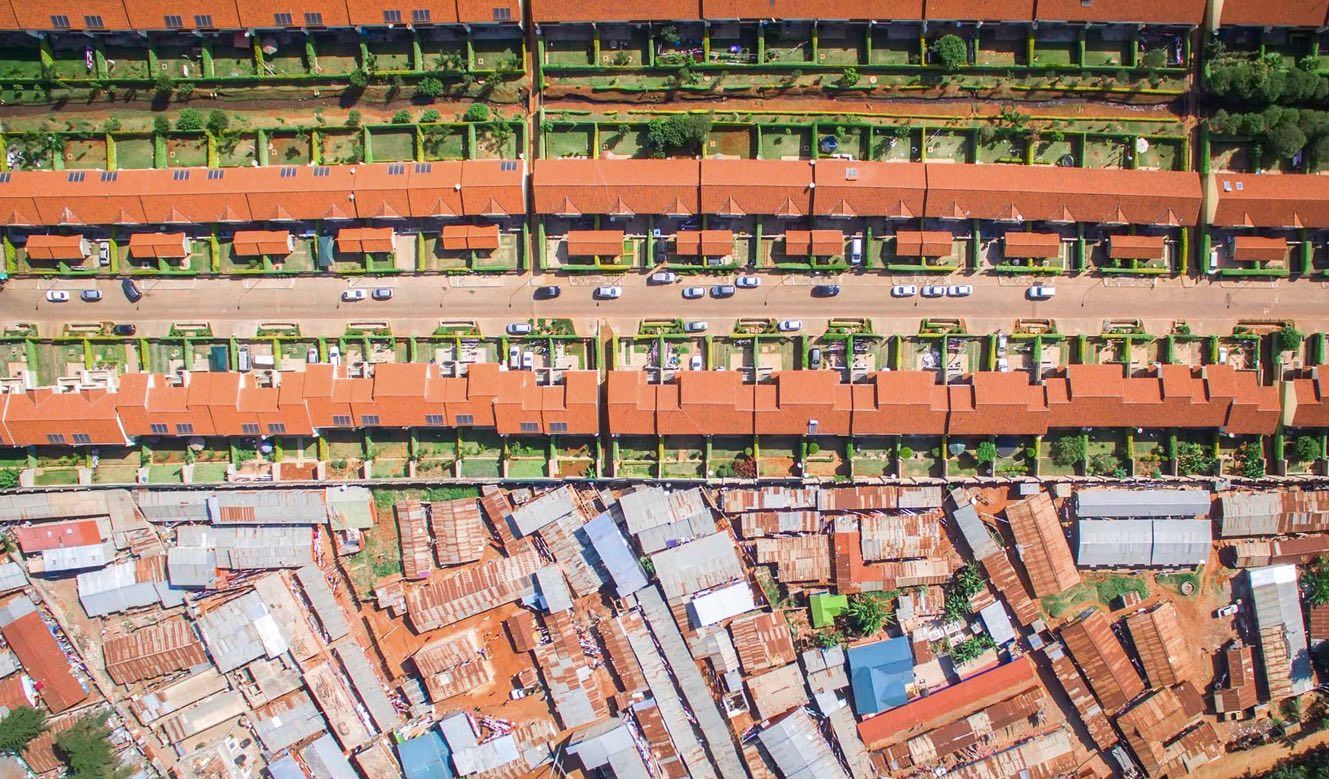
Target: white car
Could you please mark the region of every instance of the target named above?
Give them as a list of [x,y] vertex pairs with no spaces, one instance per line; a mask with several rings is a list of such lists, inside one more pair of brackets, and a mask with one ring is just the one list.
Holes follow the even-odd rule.
[[735,281],[735,286],[739,288],[755,288],[760,286],[761,279],[757,276],[738,276]]
[[669,271],[659,271],[650,275],[647,280],[650,285],[665,285],[674,283],[678,278],[676,273]]
[[335,365],[340,363],[342,354],[339,345],[333,344],[328,347],[328,352],[329,362]]
[[530,351],[526,351],[522,356],[521,365],[524,370],[532,370],[534,366],[534,354]]
[[779,321],[777,328],[781,332],[792,332],[800,330],[803,326],[801,320],[791,319]]
[[685,287],[682,291],[682,297],[689,300],[703,298],[706,293],[705,287],[693,286]]
[[692,355],[689,361],[689,369],[695,371],[703,369],[703,359],[701,355]]
[[894,285],[891,290],[892,296],[897,298],[912,297],[917,294],[917,287],[914,285]]
[[1031,300],[1045,300],[1053,297],[1056,293],[1055,287],[1042,285],[1036,285],[1028,288],[1027,295]]
[[513,322],[508,325],[506,330],[509,335],[526,335],[532,333],[532,328],[529,323],[521,322]]
[[48,302],[57,303],[62,303],[70,300],[70,296],[69,292],[62,290],[48,290],[46,293],[45,298]]
[[685,324],[684,328],[685,332],[693,333],[706,331],[708,328],[708,322],[701,320],[696,321],[690,321]]
[[341,294],[341,299],[346,302],[353,302],[365,300],[367,296],[367,292],[363,289],[347,289]]
[[974,288],[970,285],[952,285],[947,288],[947,295],[951,297],[966,297],[972,294]]
[[521,367],[521,349],[515,345],[509,347],[508,356],[508,363],[510,368],[515,370]]
[[618,286],[601,286],[594,289],[594,297],[597,299],[611,300],[620,298],[622,293],[622,288]]
[[921,288],[921,295],[926,298],[944,297],[946,294],[946,287],[941,285],[927,285]]

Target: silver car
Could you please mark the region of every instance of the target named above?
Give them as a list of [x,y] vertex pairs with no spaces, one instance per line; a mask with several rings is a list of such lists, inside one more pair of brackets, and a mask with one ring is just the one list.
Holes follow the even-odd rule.
[[596,299],[611,300],[620,298],[622,294],[622,288],[618,286],[599,286],[594,291],[594,296]]

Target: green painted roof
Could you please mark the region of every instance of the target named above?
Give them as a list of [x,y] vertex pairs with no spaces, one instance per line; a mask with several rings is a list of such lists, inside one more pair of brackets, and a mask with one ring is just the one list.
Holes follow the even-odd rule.
[[810,602],[812,624],[813,628],[821,628],[833,624],[835,617],[847,610],[848,604],[848,597],[843,595],[817,594],[811,597]]

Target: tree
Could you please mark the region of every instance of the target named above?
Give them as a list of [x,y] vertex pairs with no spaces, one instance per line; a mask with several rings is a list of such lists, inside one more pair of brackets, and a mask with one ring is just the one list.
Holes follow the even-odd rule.
[[1073,467],[1084,461],[1087,453],[1087,443],[1082,435],[1060,437],[1052,444],[1052,458],[1055,463],[1063,467]]
[[878,593],[851,595],[846,613],[849,628],[859,636],[874,636],[891,620],[891,614],[887,604],[887,599]]
[[984,464],[995,462],[998,454],[994,443],[990,441],[985,441],[980,442],[976,450],[975,456],[978,462]]
[[204,129],[205,123],[203,115],[198,109],[192,108],[185,108],[180,113],[176,121],[176,129],[180,131],[198,131]]
[[955,71],[968,64],[969,56],[968,46],[964,40],[955,34],[947,34],[936,40],[932,45],[931,49],[938,62],[948,71]]
[[161,134],[169,132],[171,128],[169,120],[165,115],[156,115],[153,120],[153,126],[154,132]]
[[442,95],[444,91],[444,84],[440,79],[434,76],[426,76],[420,80],[417,86],[416,91],[417,96],[429,98],[436,98]]
[[841,75],[838,80],[837,85],[843,88],[851,88],[855,86],[859,83],[861,77],[856,67],[848,67],[843,70]]
[[361,126],[362,118],[361,112],[357,110],[350,110],[347,116],[346,127],[351,128],[357,128]]
[[1235,455],[1242,475],[1247,478],[1257,479],[1265,477],[1266,472],[1266,462],[1258,444],[1254,442],[1247,442],[1237,449]]
[[908,460],[913,458],[915,453],[913,449],[907,446],[901,446],[898,454],[901,459]]
[[0,754],[16,755],[22,752],[29,742],[43,731],[45,723],[45,713],[30,707],[19,707],[6,714],[0,721]]
[[680,115],[676,114],[667,117],[654,119],[648,122],[645,143],[652,156],[661,158],[674,151],[698,152],[711,131],[712,120],[709,114],[692,114]]
[[957,644],[951,646],[950,654],[954,664],[963,664],[975,659],[988,650],[995,647],[995,643],[989,635],[983,634],[971,637]]
[[1141,59],[1141,64],[1147,71],[1154,71],[1165,66],[1167,61],[1166,56],[1166,50],[1163,48],[1154,48],[1145,52]]
[[391,117],[390,122],[393,124],[411,124],[411,115],[409,110],[403,109],[397,112]]
[[1296,350],[1300,347],[1304,337],[1303,334],[1290,324],[1285,324],[1277,333],[1277,347],[1279,352],[1292,352]]
[[205,127],[214,137],[223,134],[229,127],[231,117],[223,111],[215,109],[209,112],[206,122]]
[[1183,442],[1177,444],[1176,458],[1179,470],[1182,475],[1197,475],[1202,474],[1209,475],[1213,473],[1217,462],[1211,449],[1195,442]]
[[1322,456],[1323,452],[1320,439],[1315,436],[1302,434],[1295,439],[1293,448],[1296,461],[1304,463],[1318,461]]
[[976,565],[971,563],[959,569],[945,587],[944,616],[948,622],[964,622],[971,613],[970,604],[973,596],[985,588],[986,584]]
[[156,75],[153,81],[154,90],[159,96],[169,97],[173,90],[174,86],[174,81],[169,73],[161,72]]
[[420,115],[419,122],[423,124],[436,123],[441,120],[441,113],[435,109],[427,109]]
[[463,116],[463,120],[467,122],[487,122],[490,117],[490,111],[487,105],[478,102],[472,104],[466,111]]
[[1303,568],[1301,579],[1301,586],[1307,601],[1314,606],[1329,604],[1329,558],[1324,555],[1319,555]]
[[7,489],[12,489],[18,487],[20,483],[20,475],[21,471],[17,468],[9,467],[0,469],[0,490]]
[[845,637],[839,632],[832,629],[825,629],[814,633],[812,637],[813,642],[819,647],[825,649],[830,649],[843,643]]
[[58,734],[55,740],[55,750],[67,766],[69,779],[112,779],[121,774],[116,765],[116,755],[109,739],[110,731],[106,724],[109,713],[83,716],[68,729]]
[[349,85],[356,89],[364,89],[369,84],[369,74],[364,68],[356,68],[349,73],[347,77]]

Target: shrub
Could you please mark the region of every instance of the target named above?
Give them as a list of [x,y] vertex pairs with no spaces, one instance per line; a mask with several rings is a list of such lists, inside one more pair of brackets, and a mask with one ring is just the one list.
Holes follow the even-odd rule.
[[102,132],[107,133],[111,133],[118,132],[122,126],[118,117],[110,116],[102,123]]
[[1300,435],[1295,439],[1293,449],[1296,461],[1304,463],[1318,461],[1323,455],[1321,442],[1318,437],[1310,435]]
[[215,136],[219,136],[229,128],[230,116],[223,111],[215,109],[209,112],[205,125],[207,130]]
[[176,129],[180,131],[196,131],[204,129],[205,123],[203,115],[198,109],[192,108],[185,108],[180,113],[176,121]]
[[858,636],[872,636],[880,632],[883,627],[891,621],[892,617],[885,597],[878,593],[851,595],[846,614],[849,627]]
[[391,117],[390,122],[395,125],[410,124],[412,119],[409,110],[404,109],[398,111]]
[[1296,329],[1292,324],[1286,324],[1277,333],[1277,345],[1279,352],[1291,352],[1296,350],[1300,347],[1304,337],[1302,333]]
[[364,68],[356,68],[348,74],[347,79],[351,87],[358,89],[363,89],[369,85],[369,73]]
[[913,449],[903,445],[899,450],[899,457],[902,459],[912,459],[915,453]]
[[1090,458],[1089,463],[1088,471],[1090,475],[1103,476],[1115,474],[1118,470],[1122,470],[1119,459],[1114,455],[1110,453],[1099,453]]
[[1266,474],[1266,463],[1259,444],[1251,441],[1239,447],[1235,454],[1242,475],[1247,478],[1256,479],[1263,478]]
[[362,118],[361,112],[357,110],[350,110],[347,116],[346,127],[357,128],[361,126]]
[[419,120],[420,123],[436,123],[441,120],[441,116],[440,112],[434,109],[428,109],[421,113]]
[[659,29],[656,34],[658,39],[670,44],[676,46],[681,42],[682,38],[677,26],[673,25],[668,25]]
[[837,85],[843,88],[851,88],[857,85],[860,81],[861,77],[857,69],[853,67],[847,67],[842,72],[840,77],[837,82]]
[[995,643],[989,635],[983,634],[978,636],[974,636],[956,644],[952,645],[950,652],[952,660],[955,664],[964,664],[979,657],[987,650],[995,647]]
[[169,96],[172,92],[174,88],[174,81],[168,73],[163,72],[156,75],[153,81],[153,87],[156,94],[163,96]]
[[487,105],[480,103],[473,103],[466,111],[463,116],[463,120],[467,122],[485,122],[489,120],[490,116],[490,111]]
[[1165,66],[1167,62],[1166,50],[1162,48],[1154,48],[1145,52],[1140,61],[1141,65],[1147,70],[1154,71]]
[[990,441],[981,441],[977,447],[975,455],[977,461],[984,464],[991,463],[997,459],[997,450],[994,443]]
[[417,85],[416,90],[416,95],[421,97],[430,98],[436,98],[442,95],[444,91],[444,84],[440,79],[434,76],[424,76]]
[[153,125],[154,132],[159,133],[167,133],[171,130],[169,119],[163,115],[154,116]]
[[829,649],[844,643],[844,636],[838,631],[831,629],[825,629],[814,633],[812,637],[814,643],[819,647],[825,649]]
[[1213,474],[1217,461],[1209,448],[1193,442],[1178,442],[1176,456],[1179,471],[1183,475]]
[[0,469],[0,489],[12,489],[18,487],[20,483],[20,469],[9,467]]
[[1306,598],[1311,605],[1318,606],[1329,603],[1329,557],[1319,555],[1302,569],[1301,586]]
[[944,69],[948,71],[955,71],[968,64],[969,52],[967,43],[960,37],[954,34],[947,34],[936,40],[931,47],[932,52]]
[[815,455],[820,451],[820,447],[819,443],[815,442],[810,442],[807,446],[806,450],[808,455]]

